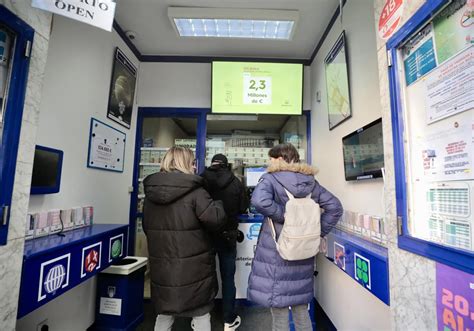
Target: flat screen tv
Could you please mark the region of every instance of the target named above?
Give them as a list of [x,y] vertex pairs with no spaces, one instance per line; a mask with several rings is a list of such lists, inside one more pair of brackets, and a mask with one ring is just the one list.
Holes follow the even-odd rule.
[[368,179],[382,177],[382,168],[384,168],[383,130],[382,129],[382,119],[378,119],[342,138],[344,162],[345,174],[346,181]]
[[33,166],[33,170],[31,188],[31,194],[47,194],[58,193],[60,190],[61,175],[63,158],[63,151],[47,147],[37,145],[35,151]]
[[212,113],[245,114],[268,114],[291,115],[302,115],[303,86],[303,64],[273,63],[233,62],[217,61],[212,63]]

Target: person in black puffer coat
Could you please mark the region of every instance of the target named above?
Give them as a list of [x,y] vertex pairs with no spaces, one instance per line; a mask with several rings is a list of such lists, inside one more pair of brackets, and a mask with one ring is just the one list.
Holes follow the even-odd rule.
[[167,331],[171,329],[175,316],[193,317],[192,326],[194,330],[211,331],[210,314],[217,291],[217,283],[215,253],[210,232],[219,231],[227,219],[221,202],[212,200],[209,194],[203,187],[204,179],[194,174],[193,164],[194,154],[189,148],[173,147],[168,151],[163,160],[160,172],[146,177],[144,181],[145,197],[143,226],[147,238],[151,270],[151,294],[155,309],[158,313],[154,331]]
[[222,154],[217,154],[212,158],[211,165],[202,175],[205,179],[206,187],[213,199],[222,201],[227,215],[227,222],[222,231],[214,237],[217,253],[219,258],[219,262],[222,284],[222,294],[224,327],[224,331],[228,331],[237,329],[241,322],[240,317],[235,312],[235,302],[236,290],[234,277],[236,270],[236,241],[240,234],[243,240],[243,235],[238,229],[238,216],[246,211],[249,205],[249,200],[244,185],[231,171],[226,156]]

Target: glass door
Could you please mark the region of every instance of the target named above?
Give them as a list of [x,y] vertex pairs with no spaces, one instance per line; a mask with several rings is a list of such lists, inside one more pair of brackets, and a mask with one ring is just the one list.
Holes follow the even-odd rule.
[[[160,171],[162,161],[169,148],[173,146],[181,146],[191,148],[196,154],[198,119],[193,117],[154,117],[144,117],[142,121],[139,152],[138,175],[138,187],[136,209],[135,251],[134,255],[139,256],[148,257],[148,250],[146,237],[143,231],[142,223],[143,221],[143,209],[145,196],[144,192],[143,181],[146,177]],[[150,299],[150,279],[148,270],[145,276],[145,290],[144,295],[145,299]]]
[[30,53],[34,31],[7,9],[0,5],[0,245],[5,245],[7,241],[12,195],[21,125],[26,86]]

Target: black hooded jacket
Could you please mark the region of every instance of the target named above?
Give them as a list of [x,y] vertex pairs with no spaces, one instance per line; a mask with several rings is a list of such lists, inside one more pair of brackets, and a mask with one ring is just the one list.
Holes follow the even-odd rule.
[[249,200],[245,191],[245,187],[242,183],[226,166],[216,165],[206,169],[202,175],[205,180],[205,186],[211,196],[215,201],[219,200],[223,202],[228,221],[222,231],[234,230],[238,228],[238,215],[244,213],[247,209],[249,205]]
[[147,237],[151,271],[151,284],[152,298],[156,311],[160,314],[191,316],[203,315],[211,310],[213,306],[213,301],[217,293],[217,284],[215,260],[215,254],[209,233],[213,231],[219,231],[226,219],[225,213],[221,203],[213,201],[203,186],[203,179],[198,176],[180,173],[165,173],[161,172],[149,176],[144,180],[145,196],[143,227]]

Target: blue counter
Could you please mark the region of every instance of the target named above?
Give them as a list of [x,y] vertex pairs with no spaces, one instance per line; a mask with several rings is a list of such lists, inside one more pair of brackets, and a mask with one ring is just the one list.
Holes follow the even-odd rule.
[[128,225],[106,224],[94,224],[94,225],[64,233],[64,236],[52,235],[46,237],[34,239],[25,243],[23,267],[21,280],[18,315],[18,319],[22,317],[90,278],[110,265],[113,261],[121,259],[127,255],[128,231]]
[[342,270],[362,286],[386,304],[390,305],[389,284],[389,275],[388,252],[387,248],[367,241],[356,236],[334,228],[327,236],[327,253],[326,257],[338,266]]

